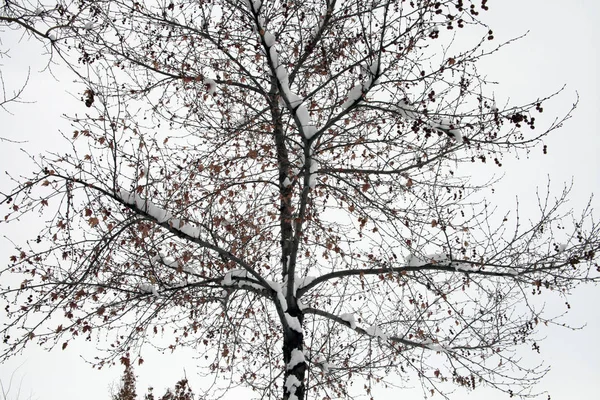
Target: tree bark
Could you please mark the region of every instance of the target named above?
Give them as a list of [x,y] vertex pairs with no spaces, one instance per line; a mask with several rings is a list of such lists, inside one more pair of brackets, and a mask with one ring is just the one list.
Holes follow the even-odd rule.
[[[292,360],[292,355],[295,349],[304,355],[304,350],[303,345],[304,337],[303,333],[295,330],[286,325],[284,326],[283,347],[283,354],[285,364],[283,398],[285,400],[303,400],[305,396],[305,386],[304,381],[307,367],[306,360],[293,365],[289,365]],[[302,313],[295,303],[287,312],[291,316],[297,318],[302,326],[304,317]]]

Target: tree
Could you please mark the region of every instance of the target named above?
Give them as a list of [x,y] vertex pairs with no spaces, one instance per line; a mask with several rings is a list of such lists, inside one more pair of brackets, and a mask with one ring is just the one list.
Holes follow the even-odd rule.
[[133,367],[128,357],[123,357],[122,362],[125,368],[123,375],[121,379],[121,383],[116,394],[111,395],[112,400],[136,400],[137,395],[136,392],[136,378],[133,369]]
[[[18,385],[15,378],[19,367],[12,372],[7,383],[5,379],[0,379],[0,400],[22,400],[22,389],[23,377],[19,380]],[[26,398],[29,400],[33,399],[33,394],[31,394]]]
[[[415,373],[426,392],[446,394],[451,384],[472,389],[485,384],[508,393],[526,395],[545,370],[522,365],[514,349],[523,342],[537,349],[537,326],[556,320],[537,303],[536,296],[553,292],[565,297],[578,283],[597,281],[600,230],[589,205],[579,216],[563,209],[570,192],[566,188],[554,201],[550,195],[540,197],[540,214],[526,224],[517,213],[495,212],[481,193],[494,182],[481,184],[467,176],[475,169],[487,172],[487,163],[502,168],[503,158],[546,149],[543,139],[570,117],[570,112],[539,130],[537,120],[549,95],[523,105],[500,106],[488,92],[487,82],[476,70],[478,60],[504,46],[493,44],[493,32],[482,20],[487,1],[277,1],[198,0],[173,2],[77,1],[39,9],[8,0],[2,8],[1,22],[47,44],[51,58],[73,70],[82,91],[82,108],[74,111],[70,153],[43,155],[37,159],[37,172],[27,179],[15,179],[16,188],[3,196],[5,223],[18,224],[19,219],[41,211],[48,223],[30,242],[18,245],[1,279],[9,323],[2,329],[7,357],[32,342],[64,348],[78,336],[91,340],[102,333],[109,345],[97,360],[100,366],[134,350],[139,363],[144,344],[166,349],[193,347],[209,372],[221,377],[222,391],[241,382],[266,398],[294,399],[351,397],[359,393],[348,382],[362,377],[367,396],[375,384],[395,385],[394,377]],[[222,393],[213,387],[205,396]]]
[[[19,103],[23,102],[21,98],[29,80],[29,71],[26,79],[24,83],[16,89],[11,89],[7,87],[4,77],[0,69],[0,111],[10,113],[9,108],[10,103]],[[0,136],[0,143],[4,142],[13,143],[17,143],[16,141]],[[4,58],[8,56],[7,52],[0,50],[0,59]]]
[[[130,357],[126,356],[121,358],[121,361],[125,368],[118,391],[111,396],[112,400],[136,400],[136,379],[133,366],[130,361]],[[160,400],[194,400],[194,394],[189,385],[187,378],[185,378],[178,381],[173,389],[168,388]],[[155,399],[152,386],[150,387],[144,398],[146,400],[153,400]]]

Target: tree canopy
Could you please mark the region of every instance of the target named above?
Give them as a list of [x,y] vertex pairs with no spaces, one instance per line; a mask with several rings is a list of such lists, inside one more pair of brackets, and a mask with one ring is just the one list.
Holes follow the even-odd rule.
[[46,224],[26,242],[17,244],[9,265],[2,267],[0,289],[8,321],[1,328],[6,358],[31,342],[65,348],[75,339],[102,339],[96,364],[142,362],[146,345],[168,350],[190,346],[218,384],[194,392],[214,398],[235,385],[246,385],[264,399],[347,398],[370,393],[374,385],[400,386],[407,375],[420,380],[426,393],[446,395],[452,384],[472,389],[485,384],[511,394],[527,395],[546,369],[521,365],[516,348],[524,342],[537,349],[537,328],[558,316],[543,310],[536,298],[550,291],[565,296],[579,283],[597,281],[600,228],[589,207],[576,213],[564,208],[570,190],[540,196],[539,215],[522,218],[517,211],[489,204],[483,194],[495,181],[472,179],[474,171],[487,174],[490,165],[501,169],[505,158],[546,150],[544,138],[570,117],[570,113],[539,124],[547,94],[520,105],[497,103],[477,65],[480,59],[502,48],[485,22],[488,1],[296,0],[198,0],[190,1],[63,1],[36,7],[25,1],[5,1],[0,9],[0,24],[46,44],[50,61],[69,67],[80,88],[81,109],[67,110],[74,132],[64,136],[69,152],[35,157],[36,171],[0,194],[5,223],[14,228],[29,215],[41,214]]

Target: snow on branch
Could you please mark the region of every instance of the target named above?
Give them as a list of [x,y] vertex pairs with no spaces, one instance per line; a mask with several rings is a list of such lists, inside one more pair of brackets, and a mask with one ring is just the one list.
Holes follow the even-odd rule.
[[452,123],[448,118],[442,118],[431,121],[427,124],[431,129],[440,131],[455,139],[457,143],[462,144],[463,142],[463,136],[461,131],[456,124]]
[[143,199],[139,194],[135,192],[131,192],[121,189],[119,192],[119,196],[124,202],[128,204],[133,205],[139,209],[147,213],[154,218],[160,223],[166,222],[172,219],[172,215],[167,211],[159,207],[154,204],[148,199]]
[[475,265],[473,265],[465,263],[453,263],[454,267],[456,271],[469,272],[476,272],[480,271],[481,268]]
[[143,199],[137,192],[131,192],[121,189],[119,192],[119,198],[127,204],[135,206],[138,209],[146,213],[155,219],[159,223],[163,223],[167,222],[172,227],[177,229],[189,237],[199,238],[201,231],[199,227],[192,226],[190,223],[186,223],[177,218],[173,218],[172,214],[166,210],[154,204],[148,199]]
[[145,283],[141,283],[139,284],[138,285],[138,289],[144,293],[148,294],[152,294],[156,297],[160,297],[157,289],[154,285]]
[[398,102],[397,109],[398,112],[402,118],[408,121],[417,120],[419,117],[419,113],[417,109],[410,105],[407,101],[403,99]]
[[280,62],[279,54],[276,48],[276,39],[274,35],[263,27],[259,27],[265,45],[268,50],[271,70],[275,72],[275,76],[277,80],[282,93],[282,99],[289,104],[290,110],[294,115],[299,129],[306,139],[310,139],[317,133],[317,128],[312,119],[306,105],[302,104],[304,100],[290,89],[289,84],[289,74],[284,64]]
[[205,88],[210,95],[214,95],[216,91],[216,83],[213,79],[205,77],[203,80],[203,84]]
[[324,372],[322,373],[328,373],[330,369],[332,366],[322,354],[319,354],[311,360],[312,363],[318,367]]
[[434,253],[420,257],[414,254],[409,255],[406,259],[406,264],[409,268],[414,267],[434,266],[455,268],[453,269],[458,272],[475,273],[480,273],[486,275],[498,275],[496,276],[507,275],[515,276],[519,275],[518,269],[511,265],[501,267],[499,270],[493,271],[484,271],[482,265],[477,263],[465,261],[453,260],[447,255],[443,253]]
[[433,264],[434,265],[452,267],[457,271],[468,272],[477,272],[481,270],[481,267],[472,263],[463,262],[451,260],[447,254],[441,253],[434,253],[420,257],[414,254],[409,255],[406,259],[406,264],[410,267],[419,267]]
[[349,313],[343,313],[345,314],[341,314],[340,317],[343,321],[347,322],[351,329],[356,329],[357,325],[356,326],[356,321],[354,315],[355,314]]
[[430,264],[435,264],[440,265],[449,266],[451,261],[447,255],[443,253],[435,253],[433,254],[426,255],[422,258],[414,254],[409,255],[406,260],[406,264],[411,267],[415,267],[424,266]]
[[349,314],[343,314],[339,316],[333,314],[316,308],[307,308],[303,311],[307,314],[312,314],[321,316],[344,325],[361,334],[403,344],[412,347],[423,347],[423,344],[397,336],[386,334],[379,326],[375,325],[366,328],[362,328],[356,325],[353,315]]
[[[172,258],[159,253],[159,254],[152,258],[152,260],[155,264],[159,262],[170,268],[174,269],[178,269],[180,266],[180,262]],[[197,272],[193,267],[187,264],[183,264],[181,267],[183,271],[189,274],[196,274]]]
[[383,332],[379,326],[371,326],[367,328],[366,327],[365,332],[369,335],[375,337],[377,337],[383,340],[388,340],[389,336]]
[[439,343],[435,343],[430,339],[426,339],[422,344],[423,347],[436,352],[445,353],[447,352],[447,349],[440,344]]
[[265,289],[259,282],[253,279],[249,276],[248,271],[241,269],[235,269],[227,272],[223,278],[221,282],[224,286],[232,286],[236,285],[241,288],[250,288],[255,289],[261,291]]
[[356,103],[362,98],[363,94],[369,91],[376,80],[377,75],[379,68],[379,62],[377,58],[376,58],[373,63],[369,66],[368,70],[364,70],[363,73],[367,76],[365,80],[361,82],[356,85],[348,92],[347,96],[347,100],[342,104],[341,108],[345,110],[350,107]]

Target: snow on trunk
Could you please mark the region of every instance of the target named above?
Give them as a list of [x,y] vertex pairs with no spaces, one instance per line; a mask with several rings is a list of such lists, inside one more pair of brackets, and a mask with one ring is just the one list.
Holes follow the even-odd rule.
[[289,363],[287,364],[286,369],[291,370],[295,367],[301,363],[302,363],[306,362],[304,354],[304,352],[298,349],[293,349],[291,353],[291,358]]

